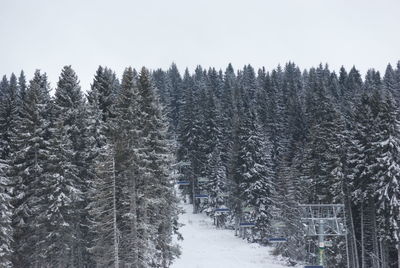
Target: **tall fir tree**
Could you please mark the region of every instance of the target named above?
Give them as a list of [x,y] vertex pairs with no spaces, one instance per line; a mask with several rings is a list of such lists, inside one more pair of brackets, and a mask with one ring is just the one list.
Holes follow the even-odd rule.
[[21,108],[21,124],[18,129],[18,135],[16,139],[17,149],[13,158],[14,190],[15,197],[13,203],[14,209],[13,219],[14,237],[13,250],[14,248],[13,265],[17,267],[30,267],[35,265],[40,266],[44,261],[45,257],[44,252],[43,242],[45,231],[43,224],[43,211],[45,207],[45,186],[46,182],[49,178],[48,165],[50,155],[48,143],[50,136],[50,108],[51,104],[49,92],[49,88],[46,75],[36,71],[26,92],[26,99]]
[[[87,130],[88,121],[85,101],[80,87],[78,78],[71,66],[65,66],[62,70],[55,92],[54,105],[53,111],[54,117],[55,139],[59,139],[60,153],[60,164],[65,166],[64,180],[60,180],[60,184],[67,184],[59,186],[70,192],[60,192],[58,193],[69,197],[69,209],[64,212],[68,214],[67,220],[70,227],[69,231],[72,235],[71,244],[70,259],[71,265],[78,267],[83,267],[85,263],[90,263],[90,257],[86,249],[90,244],[89,230],[88,229],[89,215],[85,209],[89,202],[88,195],[93,177],[90,171],[91,144]],[[56,130],[61,128],[61,132]]]
[[[157,98],[154,92],[154,85],[152,81],[148,70],[143,67],[139,75],[138,82],[141,115],[139,121],[139,125],[141,128],[140,146],[138,152],[141,157],[141,164],[139,170],[142,185],[143,197],[138,199],[139,209],[138,214],[143,216],[143,224],[138,226],[143,236],[148,238],[147,249],[145,244],[144,252],[139,253],[139,258],[145,262],[149,267],[169,267],[173,259],[179,255],[179,251],[172,241],[172,236],[177,224],[177,201],[173,191],[173,185],[169,178],[168,170],[168,166],[171,160],[171,152],[166,137],[166,128]],[[152,252],[152,257],[147,256],[145,251]]]
[[121,264],[128,265],[132,267],[139,267],[139,258],[138,254],[140,245],[144,244],[138,232],[138,221],[140,221],[137,214],[138,209],[137,205],[138,181],[138,164],[137,151],[139,146],[138,140],[140,132],[138,121],[140,113],[139,106],[139,101],[136,71],[129,67],[124,72],[122,80],[121,87],[115,107],[116,117],[112,124],[113,132],[112,143],[115,144],[115,155],[117,178],[116,189],[119,197],[117,198],[118,206],[118,229],[121,235],[120,244],[120,258]]

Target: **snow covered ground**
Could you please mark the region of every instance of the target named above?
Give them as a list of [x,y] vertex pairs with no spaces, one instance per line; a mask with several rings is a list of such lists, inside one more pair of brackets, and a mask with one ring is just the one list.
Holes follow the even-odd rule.
[[181,258],[175,261],[171,268],[289,268],[281,264],[269,254],[270,248],[262,247],[256,244],[250,244],[243,240],[234,236],[233,230],[224,230],[218,229],[212,224],[212,220],[204,214],[192,214],[192,205],[181,204],[186,213],[180,216],[180,222],[184,224],[180,231],[185,239],[180,242],[182,249],[182,253]]

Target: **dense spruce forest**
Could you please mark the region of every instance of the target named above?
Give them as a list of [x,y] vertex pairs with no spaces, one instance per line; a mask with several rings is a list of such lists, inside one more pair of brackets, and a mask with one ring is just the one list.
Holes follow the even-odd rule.
[[[326,267],[344,267],[359,268],[386,268],[399,267],[400,247],[400,144],[399,119],[400,91],[400,61],[395,68],[389,65],[383,75],[371,68],[363,77],[355,67],[349,70],[342,67],[337,73],[322,65],[303,71],[292,62],[272,70],[256,69],[248,65],[237,71],[229,64],[225,71],[198,66],[192,74],[187,70],[181,74],[174,63],[168,70],[126,69],[120,80],[110,68],[99,66],[90,89],[81,89],[78,77],[70,66],[63,67],[56,88],[51,89],[45,73],[36,71],[28,83],[25,74],[4,76],[0,83],[0,261],[2,267],[167,267],[181,254],[174,237],[180,238],[178,218],[179,210],[177,193],[181,192],[184,200],[194,204],[194,213],[202,212],[218,219],[217,224],[219,228],[236,228],[239,221],[255,222],[255,226],[246,234],[236,233],[250,242],[267,244],[266,239],[274,233],[273,221],[285,222],[283,232],[288,241],[275,247],[275,253],[285,256],[290,264],[316,262],[318,245],[314,239],[306,236],[300,218],[299,204],[345,204],[347,237],[332,237],[332,247],[327,248]],[[230,213],[215,216],[214,208],[229,207]],[[175,187],[175,181],[186,180],[192,185]],[[196,200],[193,194],[207,194],[208,199]]]
[[161,111],[150,72],[143,68],[139,74],[130,68],[126,69],[120,82],[110,69],[99,67],[95,75],[91,89],[84,94],[80,88],[77,76],[70,66],[65,66],[62,72],[52,97],[46,75],[37,70],[28,85],[23,72],[18,79],[12,74],[8,82],[5,76],[1,83],[1,195],[0,262],[2,267],[166,267],[179,253],[179,249],[171,241],[173,234],[177,232],[177,202],[172,183],[169,179],[170,167],[174,160],[171,143],[167,136],[167,126]]

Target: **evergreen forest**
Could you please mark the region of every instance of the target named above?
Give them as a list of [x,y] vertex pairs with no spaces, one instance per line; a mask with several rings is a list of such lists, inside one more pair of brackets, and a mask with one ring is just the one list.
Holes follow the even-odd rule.
[[[290,62],[271,70],[255,69],[249,64],[236,71],[230,63],[224,70],[197,66],[192,73],[187,69],[181,73],[173,63],[168,70],[127,67],[120,78],[109,68],[101,66],[96,69],[90,88],[81,89],[78,76],[70,65],[64,67],[55,86],[51,88],[46,73],[38,70],[28,79],[25,73],[4,75],[0,82],[0,267],[64,268],[115,267],[127,268],[168,267],[181,255],[177,240],[184,239],[179,232],[180,200],[193,204],[193,213],[204,213],[215,219],[218,228],[234,229],[237,235],[251,243],[270,244],[267,238],[277,235],[276,222],[280,223],[279,235],[286,237],[288,242],[275,245],[274,253],[285,257],[289,265],[317,262],[319,246],[314,237],[306,236],[299,204],[343,204],[346,235],[330,237],[332,246],[326,248],[326,267],[377,268],[400,268],[400,61],[396,66],[388,65],[384,73],[371,69],[363,75],[354,67],[347,71],[343,66],[337,73],[324,64],[305,70]],[[240,222],[254,223],[254,228],[238,228]],[[217,213],[216,208],[226,208],[229,213]]]

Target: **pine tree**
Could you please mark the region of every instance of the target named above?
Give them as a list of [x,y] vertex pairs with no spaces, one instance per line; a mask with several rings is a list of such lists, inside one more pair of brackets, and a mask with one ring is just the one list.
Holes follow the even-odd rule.
[[[139,254],[139,258],[145,262],[149,267],[169,267],[172,261],[179,253],[177,247],[172,244],[172,235],[174,230],[176,230],[177,202],[173,192],[173,185],[169,179],[167,171],[168,164],[171,159],[170,150],[166,138],[166,129],[158,101],[154,93],[154,87],[148,69],[142,68],[138,80],[141,114],[139,124],[142,130],[141,137],[141,146],[138,152],[142,160],[139,171],[142,185],[143,197],[139,197],[138,204],[139,210],[138,214],[143,217],[143,223],[138,226],[139,231],[143,236],[148,238],[147,245]],[[151,253],[152,259],[144,252]]]
[[[110,142],[112,139],[112,121],[116,116],[114,109],[114,107],[120,87],[119,82],[115,74],[112,70],[99,66],[96,72],[91,88],[86,97],[88,101],[87,108],[87,116],[88,120],[86,133],[87,137],[86,163],[88,167],[85,171],[88,177],[93,179],[86,182],[86,191],[88,191],[87,195],[84,197],[89,199],[81,203],[92,206],[97,201],[94,197],[97,193],[95,187],[96,170],[95,168],[98,164],[98,157],[101,157],[103,149],[107,146],[113,146]],[[83,220],[88,223],[81,227],[89,228],[87,233],[85,228],[83,234],[87,236],[89,241],[85,241],[88,248],[92,249],[96,246],[97,230],[90,230],[90,228],[93,224],[93,219],[86,214]],[[87,213],[86,209],[82,212]]]
[[47,167],[50,158],[48,142],[50,135],[50,104],[49,88],[46,75],[42,75],[40,71],[36,71],[34,77],[31,81],[26,93],[26,98],[21,109],[21,116],[17,139],[17,150],[13,158],[14,190],[15,197],[13,205],[15,209],[13,217],[14,237],[13,249],[14,247],[13,265],[17,267],[27,267],[35,265],[41,265],[44,261],[44,255],[45,249],[42,242],[45,237],[45,229],[43,225],[43,214],[45,202],[46,181],[49,175]]
[[115,144],[115,157],[117,177],[117,190],[118,195],[117,199],[118,207],[118,228],[121,234],[120,247],[120,256],[121,264],[130,265],[137,268],[139,264],[138,248],[143,242],[140,237],[137,229],[138,225],[137,208],[138,160],[136,151],[138,148],[138,140],[140,132],[138,125],[138,120],[140,113],[136,71],[131,68],[127,68],[124,72],[120,89],[115,107],[116,118],[112,121],[113,127],[113,138],[112,143]]
[[[70,227],[68,231],[72,234],[72,238],[67,246],[72,248],[69,252],[70,256],[68,261],[74,266],[81,267],[90,262],[90,258],[86,249],[90,242],[88,226],[89,216],[85,210],[88,203],[88,193],[92,178],[90,170],[90,141],[88,140],[87,125],[85,102],[79,84],[78,77],[70,66],[65,66],[61,73],[55,93],[54,106],[54,128],[61,130],[59,131],[55,130],[54,139],[60,140],[55,142],[57,147],[60,147],[58,151],[61,154],[58,156],[60,165],[64,165],[62,177],[59,181],[59,186],[53,185],[65,190],[56,193],[67,197],[69,203],[67,209],[61,212],[69,215],[62,216]],[[60,198],[54,198],[55,201]]]

